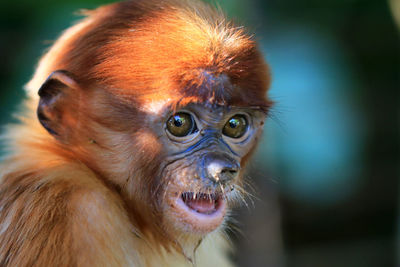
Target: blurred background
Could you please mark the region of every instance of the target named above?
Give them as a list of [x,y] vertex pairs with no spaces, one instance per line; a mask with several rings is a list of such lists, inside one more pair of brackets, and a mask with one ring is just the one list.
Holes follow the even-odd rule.
[[[242,232],[232,231],[231,238],[237,249],[232,257],[239,266],[296,267],[363,267],[400,266],[399,248],[400,232],[399,210],[400,146],[400,45],[399,40],[400,0],[220,0],[219,4],[235,21],[248,27],[255,35],[272,69],[273,80],[270,95],[277,102],[267,122],[263,141],[255,157],[249,176],[252,181],[249,190],[255,196],[247,201],[248,206],[236,211],[237,226]],[[0,123],[1,127],[13,121],[12,115],[24,96],[23,85],[30,79],[37,61],[44,51],[61,32],[79,18],[74,11],[84,8],[91,8],[110,2],[106,0],[18,0],[10,1],[0,0]]]

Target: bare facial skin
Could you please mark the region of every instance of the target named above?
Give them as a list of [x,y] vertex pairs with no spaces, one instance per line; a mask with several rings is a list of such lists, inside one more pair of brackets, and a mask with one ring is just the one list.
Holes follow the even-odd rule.
[[[222,224],[228,209],[238,200],[238,188],[242,187],[241,183],[243,172],[241,166],[242,158],[253,148],[262,129],[262,124],[266,115],[258,109],[232,107],[214,106],[207,107],[199,104],[191,104],[172,113],[168,108],[160,118],[155,118],[154,125],[160,139],[168,153],[162,166],[161,173],[164,184],[160,189],[160,193],[165,197],[166,203],[161,203],[162,209],[169,219],[169,223],[173,223],[176,228],[188,233],[193,232],[199,234],[205,234],[214,230]],[[178,120],[184,118],[192,125],[185,136],[176,136],[168,130],[168,121],[172,118]],[[236,118],[244,119],[245,125],[229,125],[236,122]],[[236,131],[241,131],[240,136],[228,136]],[[223,131],[228,128],[234,130],[230,132]]]

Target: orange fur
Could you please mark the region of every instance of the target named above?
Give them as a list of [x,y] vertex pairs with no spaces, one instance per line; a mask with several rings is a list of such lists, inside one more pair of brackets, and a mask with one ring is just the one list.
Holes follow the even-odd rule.
[[240,28],[227,21],[221,12],[199,2],[184,1],[142,1],[128,1],[100,8],[88,13],[90,16],[66,32],[55,44],[48,54],[43,58],[33,79],[28,85],[28,90],[37,90],[49,74],[54,70],[65,69],[76,75],[77,80],[89,87],[102,85],[116,94],[141,103],[152,100],[162,99],[181,100],[183,105],[187,104],[185,97],[189,96],[190,101],[200,102],[209,96],[207,90],[203,96],[196,88],[207,83],[206,73],[217,75],[226,74],[236,86],[243,89],[219,94],[213,101],[235,105],[252,105],[269,107],[271,103],[264,97],[270,82],[267,67],[256,46],[255,42]]
[[[151,130],[151,123],[143,118],[144,108],[158,112],[158,105],[183,106],[191,102],[238,106],[255,106],[266,111],[272,103],[265,96],[269,85],[269,72],[254,41],[240,28],[227,21],[221,13],[202,3],[176,0],[161,1],[137,0],[118,3],[87,12],[87,18],[65,32],[41,60],[34,76],[27,86],[29,96],[19,125],[10,126],[4,136],[9,153],[0,169],[0,266],[182,266],[188,264],[186,252],[156,222],[161,218],[153,200],[159,182],[153,177],[164,158],[162,144]],[[70,129],[66,140],[56,140],[38,123],[35,112],[38,102],[36,91],[54,70],[67,70],[72,73],[79,85],[65,97],[68,101],[63,110],[64,127]],[[213,233],[216,242],[213,246],[213,236],[201,244],[196,262],[205,266],[232,266],[224,254],[228,247],[218,233]],[[102,159],[96,158],[101,153]]]

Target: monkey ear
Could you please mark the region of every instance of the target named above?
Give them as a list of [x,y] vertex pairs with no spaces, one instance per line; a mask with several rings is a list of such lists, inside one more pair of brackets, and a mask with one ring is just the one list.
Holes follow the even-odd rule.
[[[37,115],[40,122],[45,129],[57,139],[65,141],[69,132],[71,120],[74,116],[75,111],[70,107],[74,107],[74,101],[79,98],[78,93],[78,89],[79,87],[72,74],[63,70],[59,70],[52,73],[42,85],[38,93],[40,97],[39,104],[37,110]],[[70,112],[69,116],[66,114]]]

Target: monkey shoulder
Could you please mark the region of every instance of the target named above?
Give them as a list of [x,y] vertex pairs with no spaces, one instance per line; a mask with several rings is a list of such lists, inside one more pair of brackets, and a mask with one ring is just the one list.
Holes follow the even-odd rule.
[[[105,262],[111,262],[115,266],[134,266],[138,265],[134,250],[136,246],[132,227],[125,212],[121,201],[89,171],[75,166],[60,166],[43,172],[23,171],[8,172],[0,177],[0,266],[94,266],[98,263]],[[126,256],[125,250],[133,250],[132,256]]]

